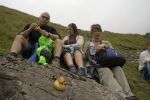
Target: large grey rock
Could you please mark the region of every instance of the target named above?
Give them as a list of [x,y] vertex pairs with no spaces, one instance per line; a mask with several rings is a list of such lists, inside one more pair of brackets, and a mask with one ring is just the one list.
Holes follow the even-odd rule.
[[[103,86],[99,84],[92,80],[73,75],[69,72],[66,70],[60,68],[50,67],[49,65],[49,68],[45,68],[45,66],[39,65],[35,63],[25,60],[21,59],[17,59],[9,57],[4,57],[0,62],[0,100],[121,100],[123,99],[119,96],[115,94]],[[67,82],[65,91],[61,92],[62,91],[57,91],[53,86],[54,80],[60,77],[60,75],[64,77],[66,82]]]

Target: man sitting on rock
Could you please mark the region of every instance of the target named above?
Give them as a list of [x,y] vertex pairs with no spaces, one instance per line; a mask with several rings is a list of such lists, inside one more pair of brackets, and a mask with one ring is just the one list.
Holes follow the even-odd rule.
[[53,57],[52,64],[56,65],[56,67],[59,63],[59,59],[61,54],[62,48],[62,46],[60,36],[57,32],[56,29],[47,25],[50,19],[50,15],[46,12],[45,12],[41,14],[37,23],[35,23],[27,24],[21,32],[16,36],[11,48],[10,55],[16,57],[17,57],[18,53],[21,53],[22,57],[26,59],[27,59],[33,54],[35,47],[35,45],[38,41],[41,36],[42,35],[48,38],[50,38],[55,42],[55,46],[53,50]]

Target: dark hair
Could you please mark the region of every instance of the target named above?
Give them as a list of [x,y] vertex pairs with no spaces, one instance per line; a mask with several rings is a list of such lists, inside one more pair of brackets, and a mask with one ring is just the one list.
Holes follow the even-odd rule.
[[91,35],[95,29],[99,32],[102,32],[101,26],[98,24],[95,24],[91,25]]
[[69,28],[70,26],[73,30],[75,34],[78,34],[78,30],[76,24],[72,23],[71,22],[68,26]]

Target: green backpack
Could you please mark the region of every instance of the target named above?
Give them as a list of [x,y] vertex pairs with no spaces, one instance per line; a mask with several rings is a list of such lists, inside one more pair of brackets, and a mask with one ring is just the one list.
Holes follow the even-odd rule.
[[50,56],[51,54],[52,56],[52,50],[53,50],[55,46],[55,42],[50,38],[44,37],[46,36],[41,36],[38,41],[39,47],[37,49],[37,54],[39,58],[38,64],[39,63],[40,64],[44,64],[44,65],[48,64]]

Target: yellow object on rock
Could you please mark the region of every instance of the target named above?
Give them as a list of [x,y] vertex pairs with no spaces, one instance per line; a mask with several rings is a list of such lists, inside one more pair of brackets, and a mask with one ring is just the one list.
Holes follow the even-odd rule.
[[59,79],[55,80],[54,85],[54,86],[57,90],[62,91],[65,89],[65,82],[64,77],[60,77]]

